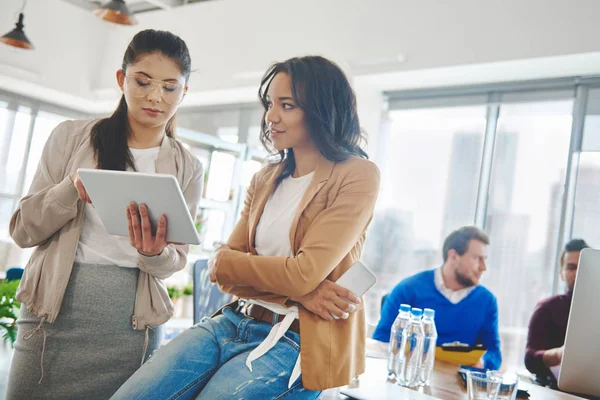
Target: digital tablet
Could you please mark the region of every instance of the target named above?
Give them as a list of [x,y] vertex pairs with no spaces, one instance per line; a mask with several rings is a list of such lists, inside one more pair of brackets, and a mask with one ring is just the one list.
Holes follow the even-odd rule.
[[192,244],[200,244],[199,236],[176,178],[172,175],[91,169],[78,169],[79,176],[107,232],[114,235],[129,237],[128,223],[126,211],[131,201],[138,205],[143,204],[147,206],[152,227],[152,233],[155,234],[158,218],[164,214],[167,218],[167,226],[166,241],[171,243]]

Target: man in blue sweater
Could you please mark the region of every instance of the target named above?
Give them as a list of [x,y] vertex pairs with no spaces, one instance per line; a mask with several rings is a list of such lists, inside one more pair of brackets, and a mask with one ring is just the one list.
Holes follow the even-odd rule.
[[436,310],[435,319],[438,335],[438,345],[457,341],[471,345],[481,344],[487,348],[487,352],[475,366],[496,370],[501,367],[500,341],[498,331],[498,310],[496,298],[489,290],[479,284],[480,279],[486,268],[486,248],[489,243],[489,237],[478,228],[469,226],[461,228],[451,233],[445,240],[443,247],[444,264],[439,268],[422,272],[407,278],[400,282],[387,297],[382,309],[380,320],[373,335],[373,339],[384,342],[389,342],[391,326],[397,315],[400,304],[404,303],[419,308],[430,308]]

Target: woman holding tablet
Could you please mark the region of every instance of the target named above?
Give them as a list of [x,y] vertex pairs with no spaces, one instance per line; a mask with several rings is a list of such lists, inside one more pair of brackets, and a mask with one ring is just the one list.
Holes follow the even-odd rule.
[[279,162],[266,166],[253,177],[241,216],[226,245],[221,247],[209,264],[210,277],[223,291],[238,296],[241,300],[224,307],[218,315],[208,318],[177,337],[161,349],[118,390],[113,399],[186,399],[275,398],[314,399],[325,389],[345,385],[365,370],[365,314],[358,297],[334,283],[359,258],[379,190],[379,172],[360,147],[362,136],[357,113],[355,96],[344,73],[333,63],[321,57],[301,57],[274,64],[263,78],[259,93],[265,112],[262,123],[261,139],[266,148],[279,154]]
[[126,50],[121,68],[116,73],[117,82],[123,93],[118,107],[110,117],[98,120],[64,122],[54,130],[47,142],[29,193],[20,202],[10,224],[10,234],[19,247],[37,247],[27,265],[17,295],[23,306],[18,320],[18,334],[8,382],[8,399],[109,398],[157,347],[162,339],[162,326],[174,313],[163,280],[186,265],[188,247],[165,243],[166,217],[159,218],[156,235],[152,236],[146,206],[132,204],[122,215],[129,220],[130,238],[109,235],[105,230],[76,172],[78,168],[91,168],[172,174],[177,179],[191,214],[194,219],[200,198],[203,171],[200,162],[174,139],[174,116],[187,90],[191,61],[185,42],[169,32],[146,30],[136,34]]

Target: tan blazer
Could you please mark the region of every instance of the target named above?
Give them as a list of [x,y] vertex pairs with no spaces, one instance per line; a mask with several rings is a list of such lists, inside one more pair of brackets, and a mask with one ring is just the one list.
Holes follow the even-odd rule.
[[[215,261],[217,281],[221,290],[239,297],[263,300],[285,305],[292,296],[302,296],[311,292],[325,279],[336,280],[360,257],[367,227],[371,220],[379,189],[380,173],[375,163],[355,157],[343,162],[335,163],[322,158],[295,214],[290,231],[290,242],[294,257],[262,257],[257,255],[254,245],[255,231],[266,203],[274,188],[274,184],[282,169],[282,164],[269,165],[260,170],[252,179],[241,216],[230,237],[228,243],[233,250],[221,251]],[[300,306],[301,365],[303,386],[309,390],[320,390],[349,384],[354,377],[364,372],[366,327],[364,308],[355,312],[346,320],[326,321]]]

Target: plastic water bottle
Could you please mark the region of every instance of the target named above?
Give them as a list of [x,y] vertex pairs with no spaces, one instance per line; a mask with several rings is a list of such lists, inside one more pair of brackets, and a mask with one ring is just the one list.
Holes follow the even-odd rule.
[[423,351],[423,328],[421,320],[422,314],[422,310],[414,307],[411,311],[411,318],[403,333],[402,347],[403,357],[399,373],[402,377],[398,380],[398,384],[409,387],[414,387],[418,385],[419,379],[419,372],[421,363],[421,359]]
[[419,380],[419,384],[425,386],[430,386],[431,378],[434,368],[436,346],[437,340],[437,332],[434,320],[435,312],[433,309],[425,308],[423,314],[422,320],[423,332],[423,349]]
[[396,381],[398,377],[398,369],[400,364],[402,337],[404,329],[407,326],[410,319],[410,314],[411,306],[407,304],[401,304],[398,314],[391,328],[391,331],[388,350],[388,380]]

